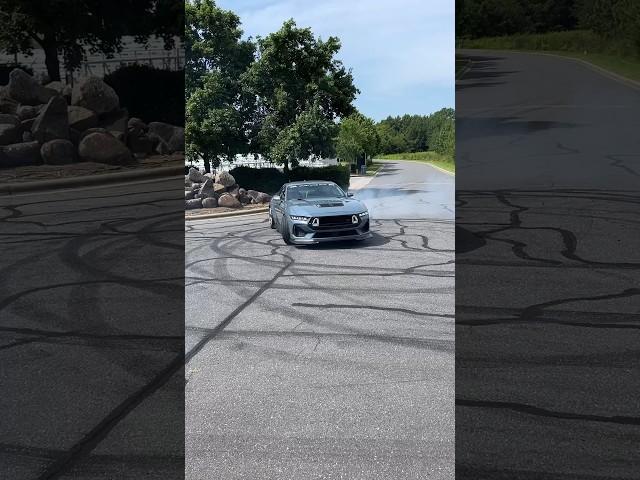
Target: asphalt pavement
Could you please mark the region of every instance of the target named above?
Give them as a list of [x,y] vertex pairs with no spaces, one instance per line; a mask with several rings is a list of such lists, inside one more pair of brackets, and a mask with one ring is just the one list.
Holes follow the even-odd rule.
[[371,211],[373,238],[364,242],[302,247],[286,246],[279,235],[267,226],[266,215],[191,221],[186,224],[186,457],[187,479],[453,479],[454,468],[454,272],[453,178],[425,164],[393,161],[355,195],[365,200]]
[[13,480],[54,479],[158,479],[181,478],[184,469],[183,330],[183,178],[177,178],[86,188],[0,196],[0,383],[3,389],[0,398],[0,478]]
[[551,56],[504,52],[460,51],[472,61],[470,70],[457,82],[456,297],[456,479],[482,479],[637,478],[640,461],[640,403],[639,313],[640,221],[640,90],[576,61]]

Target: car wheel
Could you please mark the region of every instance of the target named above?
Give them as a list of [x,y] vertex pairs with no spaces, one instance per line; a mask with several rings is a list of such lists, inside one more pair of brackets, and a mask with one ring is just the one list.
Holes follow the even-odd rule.
[[272,229],[276,229],[276,227],[274,219],[271,213],[271,211],[269,211],[268,218],[269,227]]
[[293,243],[291,240],[289,228],[286,220],[285,219],[282,225],[282,237],[286,245],[292,245]]

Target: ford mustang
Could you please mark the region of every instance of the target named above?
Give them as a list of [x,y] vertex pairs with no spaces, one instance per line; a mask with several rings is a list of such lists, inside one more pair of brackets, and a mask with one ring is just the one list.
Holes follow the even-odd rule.
[[369,214],[365,205],[345,192],[335,182],[325,181],[303,181],[288,183],[282,186],[279,192],[272,197],[269,207],[269,227],[279,230],[286,244],[311,244],[330,241],[353,240],[363,240],[372,236],[369,230]]

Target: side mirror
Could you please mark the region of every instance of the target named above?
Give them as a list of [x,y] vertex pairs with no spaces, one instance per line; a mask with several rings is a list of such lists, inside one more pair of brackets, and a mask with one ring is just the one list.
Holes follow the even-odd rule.
[[352,193],[347,193],[348,198],[349,197],[353,197],[355,195]]
[[278,195],[274,195],[272,198],[273,201],[280,201],[280,196]]

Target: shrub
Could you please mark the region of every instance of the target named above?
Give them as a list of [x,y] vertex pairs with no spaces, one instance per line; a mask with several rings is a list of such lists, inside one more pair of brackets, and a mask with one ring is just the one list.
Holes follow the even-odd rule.
[[346,190],[349,185],[349,179],[350,175],[348,166],[306,167],[297,167],[290,170],[288,179],[282,171],[276,168],[264,168],[260,169],[243,166],[239,166],[230,171],[239,186],[243,188],[261,191],[272,194],[278,191],[282,185],[288,181],[321,180],[333,181]]
[[334,182],[346,190],[349,185],[350,171],[348,166],[335,165],[337,166],[315,167],[297,167],[291,170],[289,178],[289,181],[318,180],[326,180]]
[[0,65],[0,85],[4,85],[8,84],[9,80],[9,75],[12,70],[16,68],[20,69],[24,71],[30,75],[33,75],[33,70],[27,66],[19,65],[12,65],[6,64],[4,65]]
[[140,118],[145,122],[160,121],[184,127],[185,107],[184,96],[168,95],[167,92],[184,91],[184,70],[173,71],[154,68],[146,65],[128,65],[120,68],[104,77],[104,81],[114,89],[120,98],[121,105],[128,110],[130,116]]
[[278,191],[283,184],[287,182],[285,175],[281,171],[276,168],[253,168],[244,166],[240,166],[230,170],[231,175],[235,178],[236,182],[239,186],[248,190],[250,189],[264,192],[272,194]]

